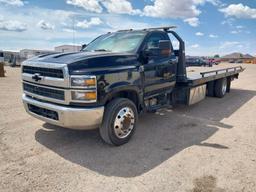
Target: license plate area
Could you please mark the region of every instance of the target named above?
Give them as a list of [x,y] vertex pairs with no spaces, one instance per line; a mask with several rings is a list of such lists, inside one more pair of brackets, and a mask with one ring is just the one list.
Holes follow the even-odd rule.
[[54,111],[47,109],[39,107],[34,105],[28,104],[28,107],[29,111],[37,115],[50,119],[57,121],[59,120],[59,117],[57,112],[55,111]]

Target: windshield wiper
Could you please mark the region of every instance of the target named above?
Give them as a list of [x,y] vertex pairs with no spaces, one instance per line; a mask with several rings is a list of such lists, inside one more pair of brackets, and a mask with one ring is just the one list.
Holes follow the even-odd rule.
[[95,49],[97,50],[93,50],[96,51],[108,52],[112,52],[110,50],[102,49]]

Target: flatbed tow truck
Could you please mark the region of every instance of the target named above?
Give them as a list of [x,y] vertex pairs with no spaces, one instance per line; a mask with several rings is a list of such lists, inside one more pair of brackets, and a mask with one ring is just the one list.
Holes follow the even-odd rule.
[[[175,26],[169,27],[151,28],[140,30],[123,30],[102,35],[95,39],[78,53],[69,53],[47,54],[31,58],[22,64],[23,101],[26,111],[33,116],[46,122],[66,128],[85,130],[98,128],[102,139],[109,144],[118,146],[127,143],[135,132],[139,114],[143,112],[151,112],[167,106],[178,104],[192,105],[202,100],[207,96],[222,98],[230,91],[231,83],[245,69],[240,66],[219,66],[211,68],[186,68],[185,59],[185,44],[181,37],[174,30]],[[174,51],[170,37],[176,38],[179,43],[179,49]]]

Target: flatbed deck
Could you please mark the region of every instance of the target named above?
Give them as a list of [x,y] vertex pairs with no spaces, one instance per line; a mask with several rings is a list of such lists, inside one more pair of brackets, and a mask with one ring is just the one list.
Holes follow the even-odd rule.
[[219,64],[221,65],[216,65],[212,67],[188,67],[186,68],[187,72],[187,76],[188,82],[190,86],[195,86],[206,83],[207,82],[225,77],[237,75],[245,69],[242,66],[234,64]]

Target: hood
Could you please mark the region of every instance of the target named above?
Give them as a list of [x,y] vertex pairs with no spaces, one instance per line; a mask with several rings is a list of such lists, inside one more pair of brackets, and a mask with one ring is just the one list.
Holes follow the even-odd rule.
[[119,68],[125,69],[125,68],[133,66],[137,64],[138,64],[137,58],[137,54],[127,53],[120,53],[106,52],[102,52],[98,51],[100,52],[86,52],[66,53],[50,54],[42,55],[29,59],[28,62],[32,62],[34,63],[38,62],[43,63],[66,64],[67,64],[70,74],[82,74],[89,73],[93,71],[98,71],[109,70]]
[[112,55],[116,55],[115,53],[107,52],[73,52],[69,53],[53,53],[41,55],[32,58],[27,61],[35,62],[37,61],[49,63],[64,64],[70,64],[79,61],[94,57],[98,57]]

